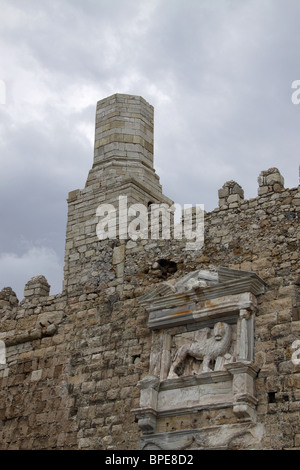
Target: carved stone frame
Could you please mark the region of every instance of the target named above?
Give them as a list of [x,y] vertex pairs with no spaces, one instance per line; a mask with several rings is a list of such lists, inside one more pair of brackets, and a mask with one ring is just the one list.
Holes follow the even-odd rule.
[[[188,275],[173,286],[165,282],[157,290],[143,297],[140,301],[149,312],[148,327],[153,330],[149,372],[137,385],[140,390],[140,407],[134,410],[142,435],[143,445],[155,437],[157,420],[163,417],[192,414],[202,409],[231,408],[240,423],[255,423],[257,401],[254,395],[254,381],[259,369],[253,362],[254,336],[254,320],[257,307],[257,296],[264,292],[265,283],[253,273],[223,268],[216,271],[197,271]],[[190,332],[212,327],[219,321],[227,323],[236,330],[234,349],[235,354],[228,363],[223,364],[221,369],[187,376],[168,378],[168,374],[171,364],[171,347],[172,339],[184,331]],[[188,280],[188,288],[184,287]]]

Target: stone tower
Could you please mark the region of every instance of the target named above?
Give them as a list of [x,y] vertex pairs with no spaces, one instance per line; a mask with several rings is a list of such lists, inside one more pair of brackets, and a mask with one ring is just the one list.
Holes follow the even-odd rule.
[[[96,234],[96,227],[98,220],[96,215],[97,207],[101,204],[113,204],[117,209],[120,196],[126,196],[128,204],[138,203],[148,206],[153,203],[164,203],[171,205],[172,201],[162,194],[162,188],[153,166],[153,126],[154,108],[141,97],[122,94],[116,94],[97,102],[96,114],[94,156],[93,166],[89,173],[84,189],[70,192],[68,199],[68,215],[66,241],[64,279],[64,288],[69,292],[78,288],[79,284],[91,281],[91,271],[90,267],[93,262],[93,255],[97,256],[97,247],[99,243]],[[98,276],[94,276],[93,282],[98,282]],[[85,264],[87,268],[87,273],[82,269]],[[90,249],[86,250],[86,240]]]
[[133,202],[149,203],[147,202],[166,200],[162,195],[161,185],[153,167],[153,122],[154,108],[141,97],[121,94],[116,94],[97,103],[95,133],[94,162],[86,183],[86,188],[93,186],[93,189],[100,188],[106,195],[106,200],[114,200],[122,190]]

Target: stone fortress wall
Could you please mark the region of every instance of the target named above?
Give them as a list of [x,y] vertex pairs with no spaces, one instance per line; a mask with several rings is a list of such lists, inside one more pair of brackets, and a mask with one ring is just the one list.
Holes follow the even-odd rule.
[[[164,194],[153,166],[153,108],[141,97],[117,94],[97,102],[94,163],[84,189],[69,192],[64,281],[61,295],[49,295],[50,286],[44,276],[36,276],[25,285],[23,300],[19,301],[11,288],[7,287],[0,292],[0,343],[5,350],[5,358],[0,365],[0,449],[7,449],[247,449],[300,449],[300,368],[296,343],[300,338],[300,299],[299,230],[300,187],[287,189],[277,168],[262,171],[258,178],[258,197],[244,200],[243,189],[234,181],[227,182],[219,191],[219,207],[205,215],[205,242],[200,250],[185,250],[185,241],[117,238],[99,241],[96,233],[98,205],[105,203],[116,203],[120,194],[126,195],[130,204],[172,203]],[[211,370],[200,370],[200,359],[188,359],[191,369],[168,375],[174,357],[176,341],[200,337],[221,320],[231,326],[232,346],[225,355],[218,357]],[[182,281],[192,276],[197,285],[189,286]],[[183,389],[180,405],[170,406]],[[171,399],[166,409],[165,401]]]

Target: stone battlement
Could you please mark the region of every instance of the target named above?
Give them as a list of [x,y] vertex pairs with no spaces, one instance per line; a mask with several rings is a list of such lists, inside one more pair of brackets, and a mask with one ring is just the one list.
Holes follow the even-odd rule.
[[[232,226],[230,241],[239,234],[234,231],[234,223],[237,228],[241,219],[248,220],[251,232],[274,226],[281,221],[289,219],[297,222],[300,203],[300,188],[285,189],[283,185],[283,178],[277,168],[273,168],[261,172],[258,178],[259,184],[257,197],[245,201],[243,188],[235,181],[227,181],[218,192],[219,196],[219,207],[205,214],[205,238],[215,233],[215,228],[218,227],[218,237],[216,233],[215,242],[221,241],[224,233],[229,234],[228,223]],[[25,287],[24,294],[24,299],[30,299],[49,296],[50,286],[44,276],[37,276],[28,281]],[[86,237],[81,236],[76,246],[78,254],[74,256],[70,253],[68,262],[79,266],[80,278],[82,275],[83,259],[87,257],[90,264],[96,251],[90,250],[86,257]],[[84,223],[89,228],[86,233],[90,240],[94,239],[97,245],[96,229],[97,221],[96,208],[90,219],[91,223]],[[131,245],[136,248],[139,244],[142,250],[147,251],[147,247],[153,244],[152,238],[135,243],[128,239],[121,242],[126,244],[126,252]],[[181,253],[184,241],[180,242],[176,240],[173,244],[172,251]],[[168,246],[172,245],[172,240],[164,241],[160,239],[159,244]],[[82,210],[78,208],[78,213],[84,213],[91,212],[86,210],[84,205]],[[192,258],[199,257],[199,252],[188,254]],[[107,240],[104,244],[108,250],[112,241]],[[4,288],[2,292],[3,299],[7,296],[6,289],[12,288]],[[71,192],[69,196],[69,202],[75,202]],[[117,236],[115,244],[121,243]],[[67,243],[67,248],[72,246],[72,243]],[[232,223],[226,219],[233,219]],[[88,288],[86,283],[84,291]],[[205,248],[200,252],[205,252]],[[267,175],[268,179],[264,180]]]

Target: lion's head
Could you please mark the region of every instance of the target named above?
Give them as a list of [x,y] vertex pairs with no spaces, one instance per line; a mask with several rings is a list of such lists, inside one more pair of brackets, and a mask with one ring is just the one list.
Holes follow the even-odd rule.
[[213,331],[214,333],[215,340],[218,341],[222,340],[223,337],[227,334],[228,334],[230,328],[229,325],[223,322],[218,322],[216,323],[215,323]]

